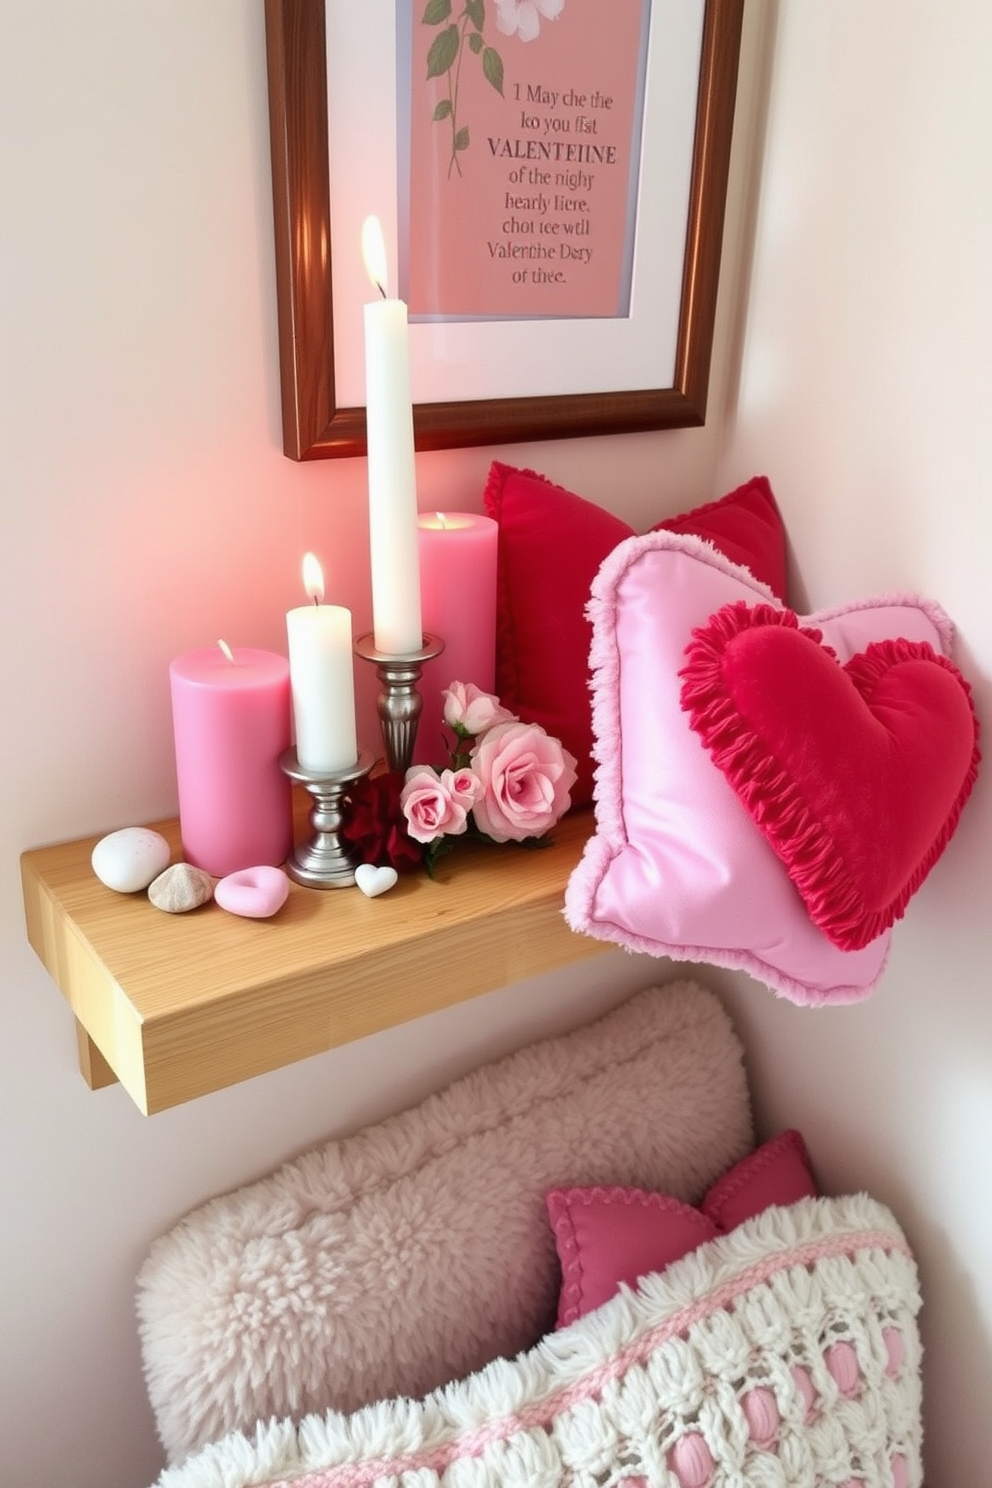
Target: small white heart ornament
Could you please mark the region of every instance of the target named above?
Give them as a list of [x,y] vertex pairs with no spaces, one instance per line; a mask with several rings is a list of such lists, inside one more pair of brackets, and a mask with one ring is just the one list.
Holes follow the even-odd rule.
[[387,866],[378,867],[372,864],[362,864],[355,868],[355,881],[358,888],[369,898],[374,898],[392,888],[397,883],[398,875],[394,868]]

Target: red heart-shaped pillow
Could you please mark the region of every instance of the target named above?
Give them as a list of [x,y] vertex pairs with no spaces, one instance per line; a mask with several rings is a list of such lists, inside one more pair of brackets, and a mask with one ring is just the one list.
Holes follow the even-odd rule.
[[955,666],[925,643],[896,640],[874,643],[843,666],[815,628],[802,628],[792,611],[735,601],[713,614],[686,647],[681,700],[694,730],[785,867],[813,922],[842,950],[860,949],[885,931],[903,910],[947,845],[976,778],[979,760],[978,726],[968,685]]

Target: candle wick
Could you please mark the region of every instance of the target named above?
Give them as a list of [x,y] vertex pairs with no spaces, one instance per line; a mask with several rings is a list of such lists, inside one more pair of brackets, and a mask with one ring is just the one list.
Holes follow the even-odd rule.
[[376,286],[378,289],[382,298],[386,300],[387,296],[386,291],[382,283],[376,280]]

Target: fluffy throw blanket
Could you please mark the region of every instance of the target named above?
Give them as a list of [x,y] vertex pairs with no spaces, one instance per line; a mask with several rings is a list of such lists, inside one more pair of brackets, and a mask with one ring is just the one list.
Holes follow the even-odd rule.
[[688,1255],[512,1361],[504,1359],[419,1401],[388,1400],[349,1415],[333,1413],[267,1423],[209,1446],[163,1474],[156,1488],[439,1488],[739,1488],[857,1484],[861,1488],[917,1488],[921,1481],[919,1298],[914,1263],[896,1221],[882,1205],[860,1195],[836,1199],[805,1199],[786,1208],[773,1208]]
[[560,1276],[544,1195],[551,1187],[618,1184],[658,1190],[692,1203],[752,1146],[753,1134],[741,1046],[716,996],[693,981],[681,980],[641,992],[601,1019],[482,1067],[407,1112],[296,1158],[265,1179],[207,1203],[155,1244],[139,1277],[138,1306],[147,1385],[168,1461],[173,1462],[234,1430],[254,1431],[255,1422],[328,1410],[349,1411],[387,1396],[418,1396],[533,1345],[554,1323]]

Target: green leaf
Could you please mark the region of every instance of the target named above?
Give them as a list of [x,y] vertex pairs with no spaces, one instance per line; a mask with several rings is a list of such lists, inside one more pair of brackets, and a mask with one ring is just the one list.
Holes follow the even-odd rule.
[[468,36],[468,43],[471,51],[477,55],[482,49],[484,44],[482,36],[474,32]]
[[447,99],[443,99],[437,105],[432,116],[434,122],[440,121],[448,117],[452,111],[451,101]]
[[483,30],[485,22],[485,11],[484,0],[465,0],[465,15],[479,33]]
[[458,130],[454,138],[453,147],[454,151],[463,151],[468,148],[470,142],[468,126]]
[[502,97],[503,93],[504,67],[500,55],[493,47],[486,47],[483,53],[482,60],[483,73],[486,79]]
[[427,59],[427,78],[442,76],[449,71],[457,57],[459,49],[459,35],[457,25],[452,24],[439,33],[431,45]]
[[422,24],[431,25],[437,25],[448,19],[451,13],[451,0],[428,0],[422,19]]

